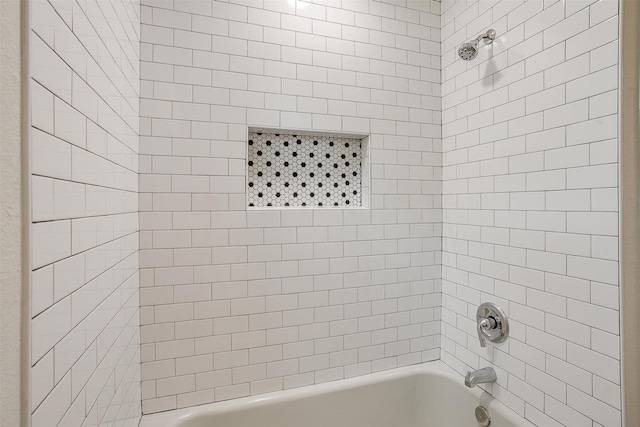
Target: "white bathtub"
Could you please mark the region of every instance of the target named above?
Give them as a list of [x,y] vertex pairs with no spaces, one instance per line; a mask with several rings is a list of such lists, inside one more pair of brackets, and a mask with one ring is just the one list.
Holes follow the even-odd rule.
[[479,404],[488,409],[491,419],[490,427],[535,427],[479,388],[470,389],[464,386],[463,378],[441,362],[435,361],[354,378],[295,389],[144,416],[139,427],[470,427],[478,427],[474,410]]

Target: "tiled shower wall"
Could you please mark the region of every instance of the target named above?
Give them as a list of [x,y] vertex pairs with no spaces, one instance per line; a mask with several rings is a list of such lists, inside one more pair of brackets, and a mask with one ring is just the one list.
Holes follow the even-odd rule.
[[[145,0],[141,12],[141,150],[140,163],[142,371],[143,411],[149,413],[329,381],[439,358],[441,193],[440,166],[440,3],[433,1],[320,0],[310,3],[281,0],[185,1]],[[247,126],[370,134],[372,188],[371,209],[247,210],[245,188]]]
[[[492,394],[538,426],[620,426],[620,353],[619,349],[617,168],[618,4],[616,0],[443,1],[442,6],[443,148],[443,203],[444,211],[443,268],[442,359],[460,372],[489,365],[496,367],[499,377]],[[511,321],[511,338],[502,345],[480,348],[476,332],[475,312],[479,302],[495,301],[508,311]],[[499,36],[492,47],[485,47],[473,63],[457,59],[456,47],[492,27]]]
[[31,298],[31,425],[36,426],[137,426],[141,414],[139,347],[138,211],[139,43],[139,4],[131,0],[31,0],[30,8],[31,31],[29,35],[30,65],[31,141],[32,229],[31,252],[32,281]]

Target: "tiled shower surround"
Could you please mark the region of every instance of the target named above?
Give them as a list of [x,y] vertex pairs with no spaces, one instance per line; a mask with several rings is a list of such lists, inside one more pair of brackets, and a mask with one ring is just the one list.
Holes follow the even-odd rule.
[[29,5],[31,30],[29,34],[31,126],[30,132],[31,198],[31,280],[30,413],[30,425],[37,427],[62,426],[137,426],[141,415],[140,393],[138,236],[139,50],[139,4],[131,0],[64,0],[60,1],[32,0]]
[[[489,365],[497,369],[498,382],[487,388],[494,396],[538,426],[617,427],[621,426],[618,279],[618,2],[614,0],[311,0],[142,0],[31,0],[31,49],[32,291],[31,408],[33,426],[135,425],[141,412],[150,413],[325,382],[440,358],[461,373]],[[248,134],[252,128],[367,136],[370,177],[364,177],[365,207],[248,207]],[[481,348],[476,334],[475,311],[485,301],[497,302],[509,315],[512,330],[506,343]],[[456,57],[457,46],[495,28],[498,38],[469,63]]]
[[[299,4],[296,11],[285,1],[234,1],[230,2],[155,2],[143,4],[142,16],[141,263],[143,410],[152,412],[332,380],[437,358],[442,334],[442,360],[461,372],[491,364],[499,373],[491,392],[500,400],[538,425],[620,425],[620,397],[617,255],[617,1],[540,1],[323,1]],[[247,126],[371,133],[371,209],[246,211],[245,157]],[[511,315],[511,338],[503,345],[480,349],[475,329],[475,308],[481,301],[496,301]],[[458,60],[455,47],[492,27],[499,37],[472,62]]]
[[[539,426],[621,426],[618,269],[618,114],[618,2],[614,0],[518,1],[444,1],[442,5],[443,177],[444,218],[442,268],[442,359],[460,372],[492,364],[499,376],[492,390],[494,396]],[[474,314],[479,303],[491,300],[500,304],[510,314],[511,336],[503,345],[479,348]],[[460,44],[491,28],[499,35],[492,47],[484,47],[474,62],[459,61],[455,51]]]
[[[440,148],[440,3],[430,1],[390,2],[359,0],[297,2],[283,0],[213,1],[146,1],[142,5],[141,85],[141,319],[143,412],[148,413],[335,380],[439,358],[440,332],[441,159]],[[248,126],[368,134],[372,167],[370,209],[321,209],[247,210],[246,154]]]

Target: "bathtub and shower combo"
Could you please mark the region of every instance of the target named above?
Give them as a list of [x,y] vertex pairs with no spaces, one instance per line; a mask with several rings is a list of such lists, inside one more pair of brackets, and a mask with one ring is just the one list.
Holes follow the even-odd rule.
[[38,427],[494,427],[621,427],[629,407],[621,346],[620,249],[621,152],[618,143],[621,108],[619,7],[625,0],[78,0],[27,0],[32,10],[29,25],[29,168],[29,269],[27,386],[29,426]]
[[[535,427],[531,424],[491,396],[491,384],[499,380],[493,367],[485,367],[467,374],[462,384],[457,373],[440,360],[344,380],[177,410],[145,416],[140,427],[369,427],[469,427],[477,426],[508,427]],[[479,343],[481,347],[486,347],[488,341],[498,344],[507,340],[509,333],[509,322],[505,313],[497,304],[486,302],[478,306],[476,318]],[[494,43],[496,31],[491,29],[473,40],[461,45],[457,52],[461,60],[470,61],[477,57],[479,46]],[[487,391],[477,388],[477,384],[488,385]]]
[[[517,414],[476,385],[489,385],[499,380],[495,371],[491,366],[467,373],[463,384],[458,373],[440,361],[433,361],[349,379],[183,409],[143,417],[141,427],[470,427],[478,426],[507,427],[535,427]],[[501,344],[508,338],[509,326],[507,317],[503,310],[495,304],[489,302],[479,305],[477,312],[477,329],[480,347],[485,347],[488,341]]]
[[263,395],[151,415],[143,417],[141,427],[474,427],[481,426],[502,427],[535,427],[479,388],[467,388],[460,380],[460,376],[441,361],[434,361],[355,378]]

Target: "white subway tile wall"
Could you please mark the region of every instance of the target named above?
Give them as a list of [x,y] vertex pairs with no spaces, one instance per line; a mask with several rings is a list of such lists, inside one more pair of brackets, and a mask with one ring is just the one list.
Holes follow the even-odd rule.
[[[141,14],[140,224],[142,380],[143,413],[150,413],[329,381],[440,358],[441,201],[440,3],[429,0],[410,1],[320,0],[311,2],[279,0],[169,1],[143,0]],[[246,176],[248,126],[369,134],[371,169],[370,209],[247,210]]]
[[[444,217],[442,271],[442,360],[460,372],[493,365],[499,376],[496,384],[486,387],[494,396],[538,426],[621,426],[618,279],[618,116],[618,0],[442,1],[443,203]],[[506,309],[511,321],[511,337],[502,345],[480,348],[475,328],[475,313],[478,303],[492,300]],[[456,47],[492,27],[499,34],[492,46],[482,47],[476,60],[468,63],[457,58]]]
[[139,251],[138,198],[139,56],[140,5],[134,0],[65,0],[61,1],[31,0],[30,8],[31,142],[32,233],[31,248],[32,285],[31,294],[31,355],[30,413],[32,426],[137,426],[141,415],[139,332]]
[[[252,0],[68,0],[31,0],[30,16],[32,249],[31,330],[31,420],[33,426],[136,426],[141,412],[150,413],[314,384],[441,358],[460,373],[490,365],[498,371],[498,382],[485,388],[515,411],[539,426],[621,426],[618,266],[618,0],[610,0]],[[369,135],[368,208],[338,209],[247,210],[247,138],[249,126]],[[475,330],[475,310],[484,301],[495,301],[509,313],[512,334],[506,343],[481,349]],[[457,58],[456,47],[493,27],[499,37],[470,63]]]

